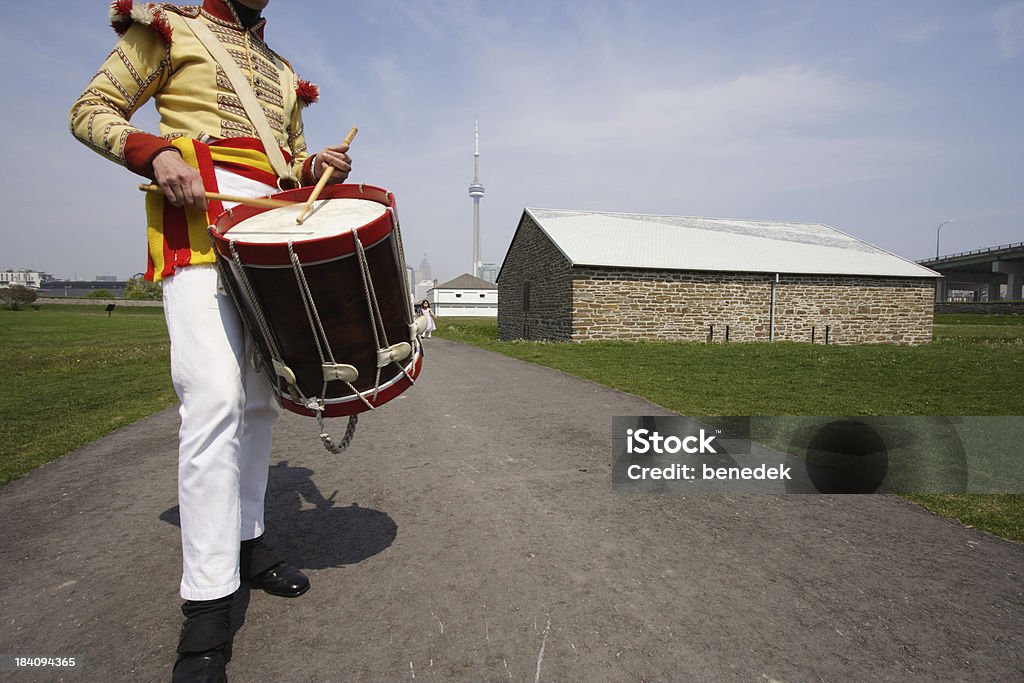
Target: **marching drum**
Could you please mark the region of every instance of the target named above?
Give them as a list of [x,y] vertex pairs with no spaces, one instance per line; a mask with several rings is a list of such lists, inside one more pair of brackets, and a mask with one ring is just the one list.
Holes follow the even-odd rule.
[[393,194],[383,189],[366,185],[328,185],[300,226],[296,219],[314,188],[301,188],[274,195],[274,199],[297,202],[281,208],[237,206],[221,214],[210,228],[224,286],[229,290],[253,338],[280,404],[290,411],[319,418],[350,415],[350,432],[354,427],[354,415],[389,402],[413,384],[421,369],[422,353],[408,291],[404,256]]

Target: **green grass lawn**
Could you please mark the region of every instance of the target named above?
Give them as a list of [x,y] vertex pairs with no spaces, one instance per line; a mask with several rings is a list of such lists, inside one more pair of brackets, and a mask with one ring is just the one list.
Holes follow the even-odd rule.
[[498,342],[495,320],[441,318],[437,335],[465,342],[539,364],[556,368],[645,398],[685,415],[1024,415],[1024,396],[1019,388],[1024,377],[1024,316],[993,316],[993,324],[980,324],[976,315],[970,325],[948,324],[940,317],[934,343],[916,347],[883,345],[831,346],[796,343],[707,344],[696,342],[588,342],[584,343]]
[[[937,315],[933,343],[916,347],[880,345],[830,346],[792,343],[712,344],[681,342],[610,342],[562,343],[498,341],[495,320],[441,318],[436,334],[570,373],[642,397],[684,415],[802,415],[853,416],[857,415],[910,416],[1023,415],[1024,407],[1024,315]],[[932,495],[906,497],[930,510],[1017,541],[1024,541],[1024,495]]]
[[108,317],[104,305],[43,305],[39,311],[0,310],[0,473],[0,485],[21,476],[27,471],[176,402],[169,374],[169,345],[162,307],[119,307]]

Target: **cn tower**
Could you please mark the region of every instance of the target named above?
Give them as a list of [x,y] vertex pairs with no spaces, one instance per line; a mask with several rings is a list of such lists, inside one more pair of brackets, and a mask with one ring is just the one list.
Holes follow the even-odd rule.
[[469,195],[473,199],[474,209],[473,244],[473,263],[472,274],[476,277],[480,276],[481,255],[480,238],[480,199],[484,196],[485,190],[479,179],[479,128],[477,119],[475,134],[474,171],[474,178],[468,189]]

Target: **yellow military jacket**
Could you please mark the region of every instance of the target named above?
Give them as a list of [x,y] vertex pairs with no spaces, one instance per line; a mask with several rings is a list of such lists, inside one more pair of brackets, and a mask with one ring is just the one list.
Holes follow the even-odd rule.
[[[116,0],[111,7],[111,24],[122,37],[70,111],[70,123],[73,134],[90,148],[144,176],[151,176],[151,159],[175,138],[186,137],[199,140],[258,137],[227,77],[185,23],[184,17],[199,17],[227,49],[251,85],[281,148],[290,155],[294,174],[308,184],[308,168],[302,168],[308,157],[300,109],[318,98],[317,87],[299,79],[288,63],[267,46],[263,39],[264,18],[246,31],[230,4],[222,0],[206,0],[202,6],[180,6],[164,3],[134,3],[130,0]],[[141,130],[130,124],[131,116],[148,100],[153,99],[160,117],[159,137]]]
[[[247,79],[294,174],[303,185],[314,184],[304,136],[301,109],[319,98],[317,87],[298,78],[288,63],[269,48],[263,39],[264,19],[246,30],[232,6],[224,0],[205,0],[203,6],[180,6],[164,3],[136,3],[131,0],[116,0],[111,4],[110,22],[121,38],[70,111],[71,132],[90,148],[141,175],[152,178],[152,158],[169,147],[177,150],[186,162],[199,170],[208,191],[217,191],[214,164],[272,185],[276,180],[253,126],[226,75],[185,22],[186,17],[199,17],[224,46]],[[177,268],[216,261],[206,230],[222,209],[220,201],[211,200],[205,212],[193,207],[177,208],[164,201],[162,194],[149,194],[146,199],[148,256],[147,279],[158,280],[173,275]],[[130,124],[131,116],[148,100],[153,100],[160,116],[160,135],[151,134]]]

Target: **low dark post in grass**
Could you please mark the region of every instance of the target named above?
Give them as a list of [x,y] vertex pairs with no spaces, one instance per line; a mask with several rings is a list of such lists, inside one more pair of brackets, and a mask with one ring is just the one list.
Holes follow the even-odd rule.
[[825,339],[824,343],[827,345],[829,344],[830,330],[830,326],[826,325],[825,328]]
[[730,326],[726,324],[725,337],[725,342],[729,342],[730,336]]
[[811,330],[811,344],[815,344],[816,327],[812,325]]
[[712,343],[713,342],[714,334],[714,325],[709,325],[708,342],[708,343]]

